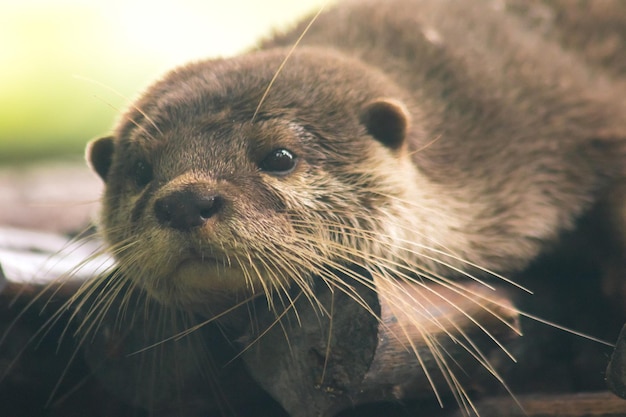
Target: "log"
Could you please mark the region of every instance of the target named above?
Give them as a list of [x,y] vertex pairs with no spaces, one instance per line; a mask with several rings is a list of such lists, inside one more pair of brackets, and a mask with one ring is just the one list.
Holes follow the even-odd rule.
[[[258,318],[258,328],[269,330],[256,340],[255,335],[248,338],[255,341],[244,355],[244,360],[256,380],[294,417],[330,417],[345,409],[374,402],[389,402],[433,398],[436,390],[444,388],[453,377],[460,386],[470,382],[462,380],[482,366],[477,359],[481,354],[485,359],[490,349],[500,349],[476,323],[489,330],[493,338],[503,340],[517,334],[517,314],[506,298],[493,298],[492,290],[477,284],[456,288],[447,288],[438,284],[401,283],[362,272],[364,281],[372,285],[353,285],[349,291],[318,283],[315,294],[321,306],[314,305],[305,297],[298,298],[291,309],[277,319],[275,312],[269,312]],[[475,302],[479,296],[487,296],[489,292],[493,301]]]
[[[486,399],[478,403],[476,407],[481,417],[546,417],[550,416],[561,417],[624,417],[626,413],[626,402],[609,392],[596,392],[592,393],[586,393],[551,395],[536,394],[520,396],[514,399],[510,397]],[[457,411],[452,417],[463,417],[462,413]]]
[[618,338],[615,349],[612,355],[606,371],[608,387],[613,393],[622,398],[626,399],[626,325],[624,325]]

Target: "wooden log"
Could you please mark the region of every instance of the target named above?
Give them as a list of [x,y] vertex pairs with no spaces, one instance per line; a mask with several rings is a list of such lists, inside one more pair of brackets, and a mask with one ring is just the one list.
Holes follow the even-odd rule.
[[622,329],[618,338],[615,349],[613,353],[606,372],[608,386],[611,391],[622,398],[626,399],[626,324]]
[[[598,392],[596,393],[587,393],[548,395],[537,394],[520,396],[514,399],[510,397],[500,398],[489,398],[478,403],[476,407],[481,417],[601,417],[626,417],[626,402],[612,394],[608,392]],[[462,412],[457,412],[448,417],[463,417]]]
[[[270,329],[255,341],[255,334],[249,338],[254,341],[244,355],[244,360],[256,380],[294,417],[332,417],[342,410],[366,403],[429,398],[433,399],[437,390],[445,389],[447,384],[462,386],[464,380],[478,367],[490,349],[500,349],[491,338],[506,339],[516,332],[516,313],[506,298],[493,296],[491,290],[478,284],[447,288],[441,285],[416,283],[408,284],[371,276],[362,271],[364,281],[371,285],[352,285],[348,291],[317,284],[315,294],[320,306],[313,305],[306,297],[299,297],[292,308],[279,317],[272,311],[258,318],[258,328]],[[491,336],[485,334],[478,323],[490,330]],[[488,292],[493,301],[484,300]]]

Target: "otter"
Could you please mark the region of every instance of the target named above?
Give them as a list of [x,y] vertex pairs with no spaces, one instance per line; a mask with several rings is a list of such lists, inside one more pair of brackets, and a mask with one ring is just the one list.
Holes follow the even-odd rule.
[[419,283],[425,280],[452,285],[460,281],[515,276],[552,249],[626,176],[626,91],[615,75],[588,64],[583,56],[563,47],[553,35],[529,28],[529,22],[497,2],[390,0],[345,1],[320,14],[299,41],[309,21],[263,42],[258,49],[231,58],[197,61],[173,70],[146,90],[121,118],[113,135],[92,141],[86,152],[89,163],[106,184],[99,226],[124,278],[161,303],[215,318],[238,303],[264,295],[270,307],[289,304],[290,289],[297,288],[311,298],[313,276],[347,292],[346,278],[368,284],[353,268],[362,269],[387,282]]
[[539,37],[492,37],[494,32],[507,34],[517,22],[494,8],[442,2],[372,2],[344,3],[321,15],[269,87],[301,29],[265,43],[262,49],[234,58],[196,62],[172,71],[144,94],[122,118],[114,135],[92,142],[87,159],[106,184],[101,220],[102,231],[121,268],[152,296],[170,304],[200,307],[226,294],[282,291],[293,283],[306,287],[306,276],[325,273],[327,267],[354,263],[392,273],[405,269],[450,276],[472,267],[504,274],[523,268],[581,216],[624,169],[624,102],[620,91],[576,61],[574,57]]

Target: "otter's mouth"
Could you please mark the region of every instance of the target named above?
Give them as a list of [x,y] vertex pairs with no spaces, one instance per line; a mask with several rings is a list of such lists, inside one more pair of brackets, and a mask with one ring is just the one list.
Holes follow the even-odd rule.
[[229,274],[229,270],[240,270],[235,264],[234,266],[225,258],[221,258],[213,256],[185,256],[177,261],[173,269],[173,279],[185,282],[189,280],[195,280],[200,279],[213,281],[222,279]]
[[220,266],[227,267],[230,266],[226,259],[219,259],[213,256],[202,256],[196,255],[194,256],[187,256],[182,258],[178,263],[176,268],[179,269],[186,266],[193,265]]
[[176,269],[191,265],[195,265],[199,267],[203,265],[207,267],[214,267],[231,268],[231,263],[226,255],[219,253],[214,253],[212,250],[208,252],[204,252],[193,248],[189,248],[181,252],[176,263]]

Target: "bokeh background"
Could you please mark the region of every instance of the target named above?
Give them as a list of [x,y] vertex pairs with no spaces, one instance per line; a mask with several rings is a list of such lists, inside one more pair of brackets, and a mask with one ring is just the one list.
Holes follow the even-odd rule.
[[325,0],[169,0],[165,1],[131,0],[0,0],[0,166],[19,164],[43,158],[81,158],[85,144],[89,139],[109,133],[117,115],[146,86],[169,68],[193,59],[236,54],[254,45],[259,38],[271,33],[273,28],[286,28],[301,16],[317,10]]

